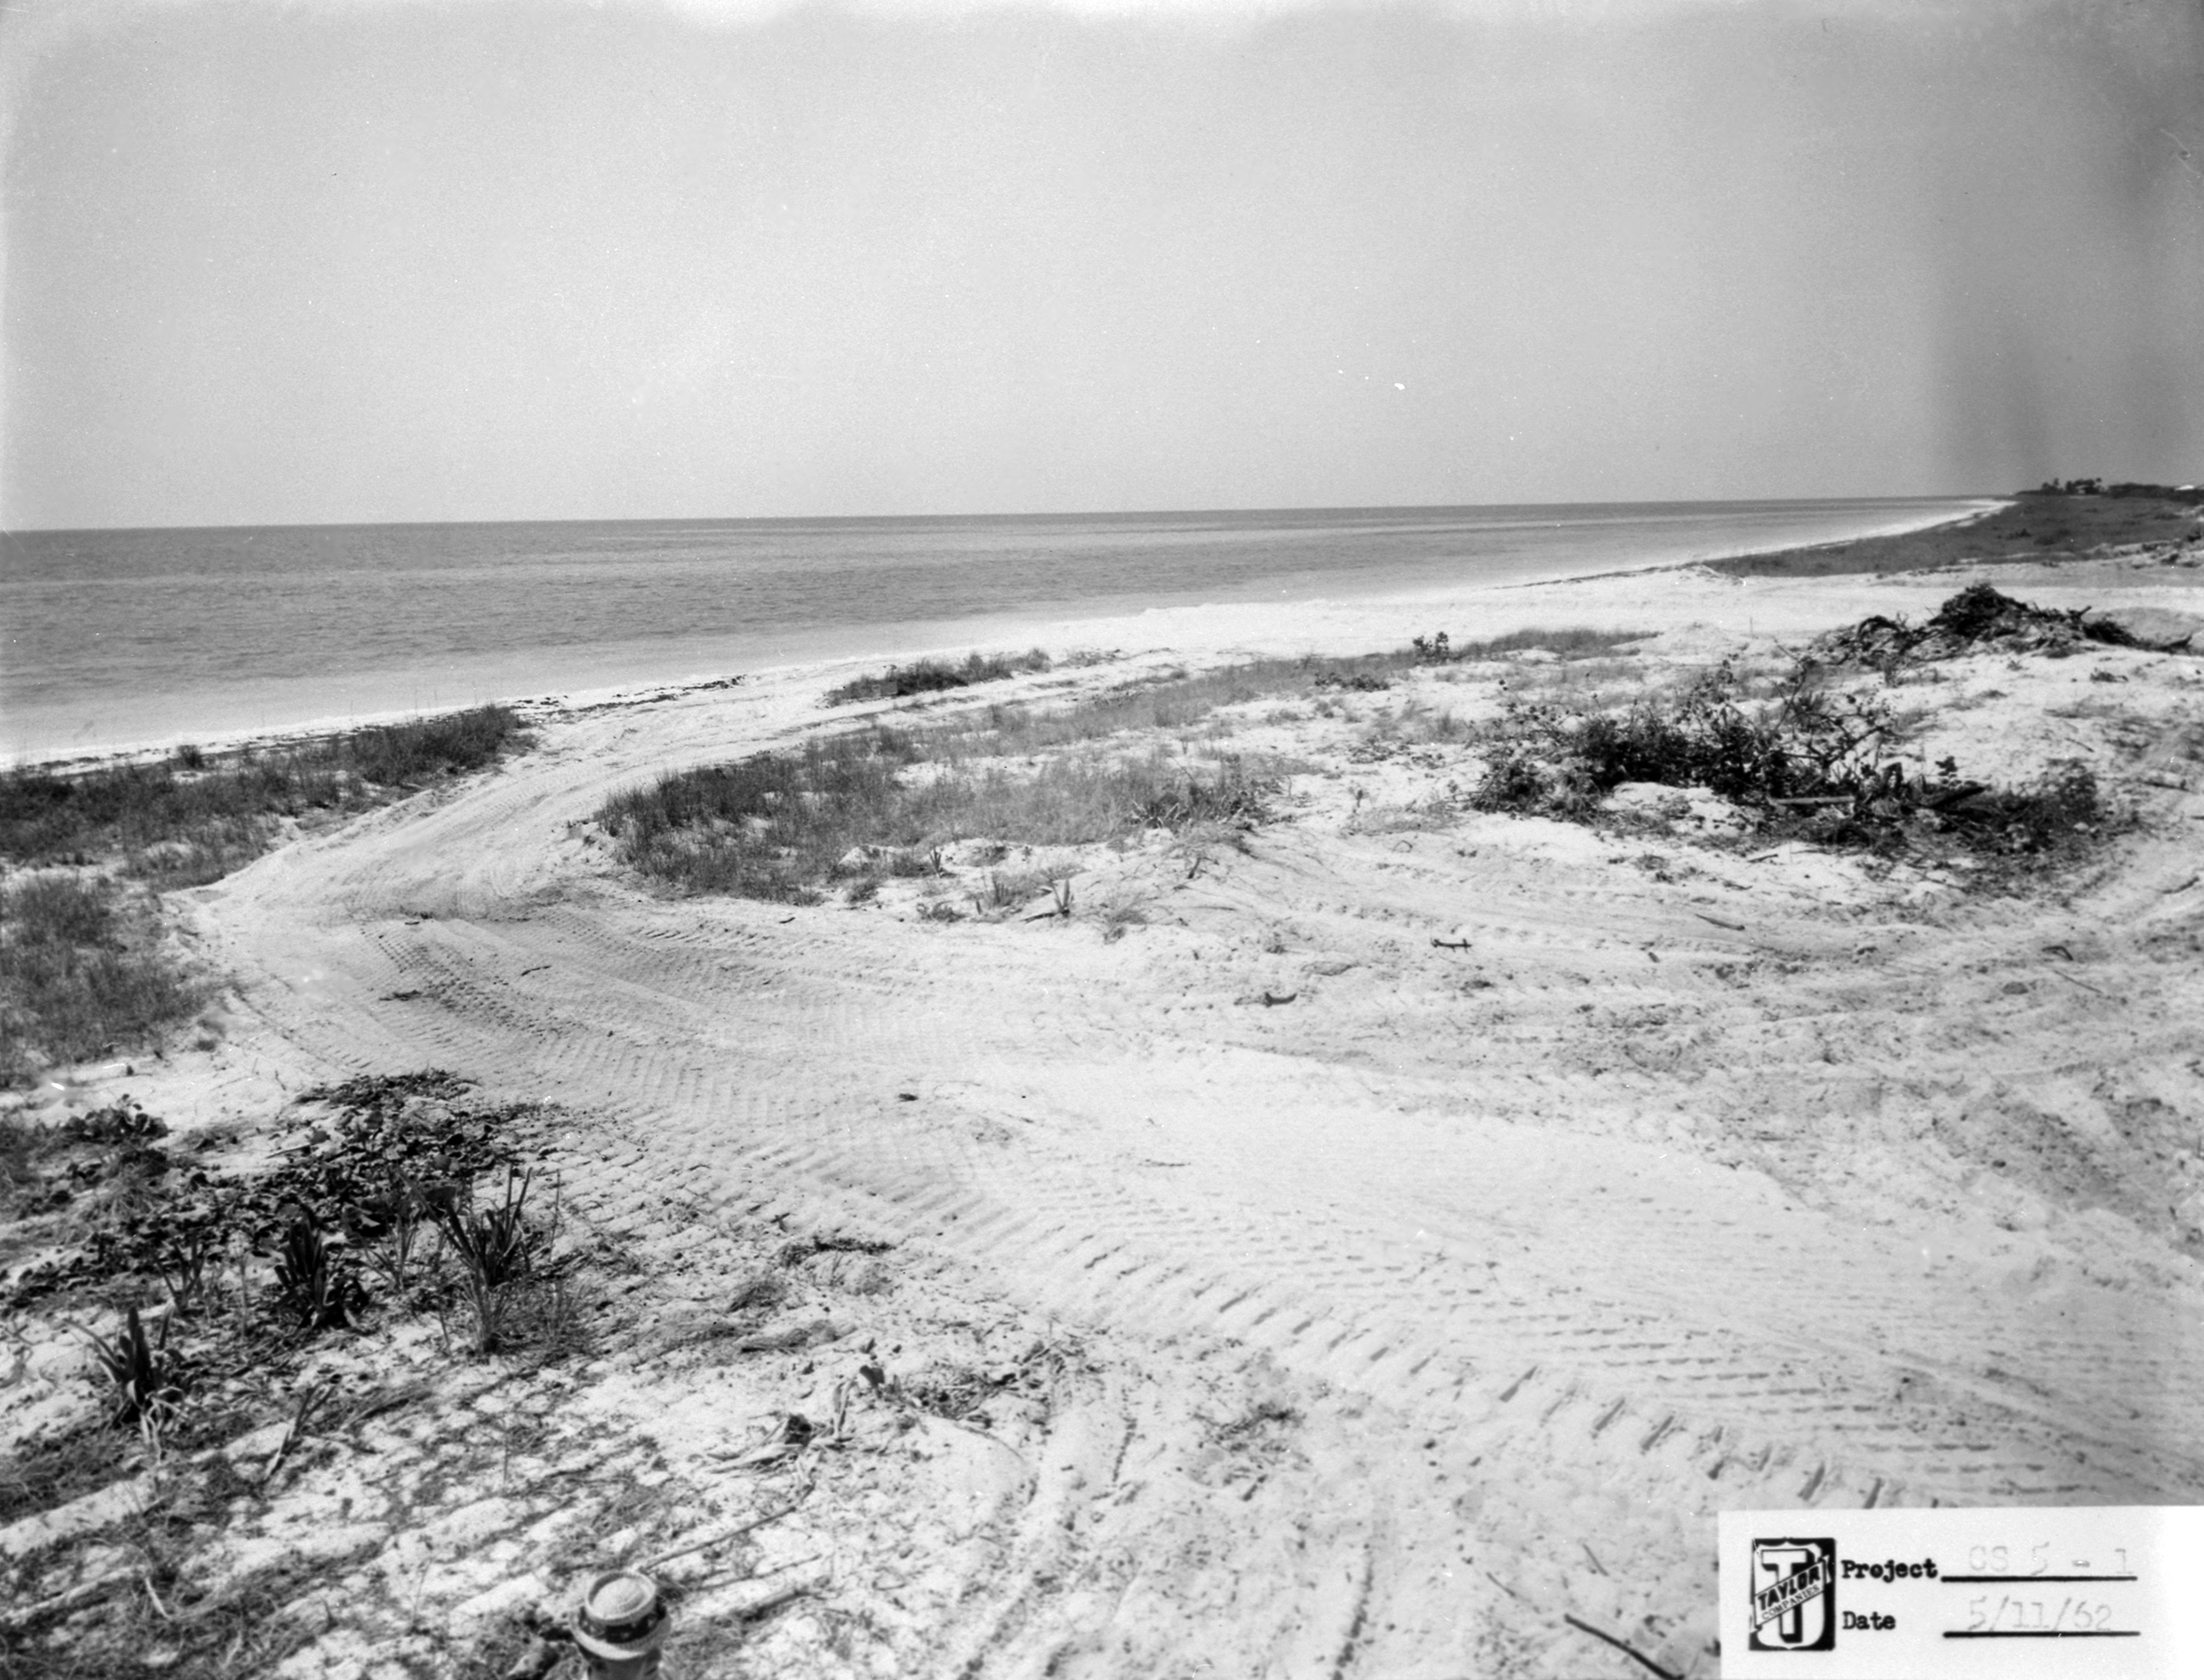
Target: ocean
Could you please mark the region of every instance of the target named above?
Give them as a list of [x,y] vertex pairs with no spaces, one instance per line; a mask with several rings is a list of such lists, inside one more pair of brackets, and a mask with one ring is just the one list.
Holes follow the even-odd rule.
[[1669,564],[1928,524],[1981,505],[1963,500],[1888,500],[842,519],[693,520],[18,532],[0,535],[0,748],[15,763],[528,697],[694,680],[813,659],[958,648],[1041,626],[1061,636],[1075,621],[1195,603],[1383,597]]

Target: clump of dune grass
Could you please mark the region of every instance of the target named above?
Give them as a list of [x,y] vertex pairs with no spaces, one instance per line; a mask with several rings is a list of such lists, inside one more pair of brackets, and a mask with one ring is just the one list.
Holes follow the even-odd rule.
[[903,873],[871,860],[847,872],[842,860],[866,848],[909,859],[967,838],[986,837],[1014,845],[1069,845],[1105,840],[1147,828],[1259,822],[1277,785],[1276,775],[1235,758],[1192,763],[1162,752],[1128,756],[1067,754],[1031,763],[974,754],[972,737],[879,729],[813,742],[799,750],[758,754],[732,763],[669,774],[650,786],[615,796],[598,813],[630,865],[680,890],[801,902],[816,902],[824,885],[843,873]]
[[163,948],[151,908],[118,883],[56,871],[26,876],[0,891],[0,1081],[16,1083],[55,1063],[79,1061],[151,1041],[163,1026],[190,1014],[200,1000],[197,991]]
[[[958,840],[984,838],[1014,845],[1074,845],[1112,839],[1145,829],[1245,829],[1265,820],[1286,766],[1222,752],[1218,744],[1238,725],[1228,709],[1250,703],[1386,689],[1429,660],[1413,649],[1346,658],[1261,659],[1203,672],[1173,671],[1061,705],[980,705],[912,730],[875,726],[726,764],[678,772],[613,797],[597,813],[630,866],[680,890],[815,902],[830,883],[849,882],[848,902],[862,903],[878,891],[873,878],[921,869],[916,861]],[[1546,632],[1534,644],[1602,651],[1632,636],[1595,632]],[[1434,738],[1461,732],[1450,717],[1426,720]]]
[[883,673],[859,677],[827,691],[822,703],[831,706],[869,700],[898,699],[921,694],[956,689],[1022,674],[1048,671],[1052,665],[1047,653],[1036,648],[1023,654],[984,656],[975,651],[961,664],[922,658],[906,665],[892,665]]
[[1532,650],[1543,650],[1562,660],[1602,658],[1624,644],[1644,639],[1648,633],[1641,630],[1610,631],[1577,627],[1553,628],[1529,627],[1491,637],[1455,643],[1444,631],[1413,639],[1412,650],[1421,662],[1435,664],[1484,661]]
[[22,866],[81,865],[119,861],[124,872],[162,888],[196,885],[217,878],[268,849],[286,819],[366,808],[419,786],[481,769],[526,741],[518,719],[508,707],[495,706],[361,731],[281,748],[216,756],[187,746],[163,762],[131,764],[67,775],[32,769],[0,776],[0,858]]

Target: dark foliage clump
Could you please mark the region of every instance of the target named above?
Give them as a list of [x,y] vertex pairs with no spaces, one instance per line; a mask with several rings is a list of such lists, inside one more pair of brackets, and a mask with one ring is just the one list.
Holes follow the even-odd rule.
[[357,1080],[306,1093],[300,1102],[331,1105],[333,1114],[301,1116],[278,1164],[248,1179],[226,1179],[171,1159],[155,1142],[166,1127],[129,1102],[33,1133],[27,1139],[27,1179],[18,1196],[60,1205],[79,1199],[89,1227],[80,1249],[27,1270],[0,1294],[0,1307],[16,1309],[62,1290],[137,1283],[158,1287],[182,1305],[235,1245],[277,1260],[277,1317],[307,1330],[348,1320],[363,1303],[358,1260],[385,1245],[394,1227],[425,1227],[442,1207],[462,1205],[475,1178],[520,1164],[512,1137],[531,1109],[465,1103],[465,1083],[444,1072]]
[[1511,702],[1492,737],[1485,773],[1469,802],[1481,810],[1589,819],[1609,794],[1626,782],[1708,790],[1736,805],[1761,837],[1797,837],[1834,847],[1935,856],[1964,855],[2006,865],[2058,863],[2077,857],[2114,822],[2093,772],[2079,762],[2059,763],[2028,786],[2000,790],[1963,779],[1949,758],[1923,776],[1884,757],[1893,726],[1889,711],[1878,699],[1830,689],[1812,662],[1802,662],[1768,700],[1748,701],[1727,663],[1704,675],[1678,696],[1643,701],[1620,713]]
[[892,666],[884,673],[856,678],[826,692],[822,702],[831,706],[868,700],[904,698],[921,694],[956,689],[1025,673],[1050,670],[1052,662],[1046,653],[1037,648],[1023,654],[984,656],[974,651],[962,664],[923,659],[902,666]]
[[1889,727],[1887,713],[1875,702],[1831,693],[1808,671],[1798,672],[1771,702],[1748,710],[1733,667],[1726,662],[1697,679],[1677,698],[1644,700],[1620,713],[1573,711],[1555,706],[1510,702],[1498,732],[1498,750],[1472,802],[1481,808],[1520,811],[1550,802],[1586,807],[1627,781],[1705,788],[1737,802],[1820,796],[1856,787],[1865,755]]
[[1947,599],[1931,618],[1917,627],[1901,619],[1875,616],[1823,636],[1812,648],[1813,657],[1834,665],[1861,665],[1890,669],[1909,661],[1924,662],[1954,659],[1982,650],[2065,656],[2090,643],[2169,652],[2186,648],[2189,637],[2163,644],[2148,642],[2113,619],[2090,617],[2087,609],[2069,612],[2041,607],[2009,597],[1986,583],[1976,583]]

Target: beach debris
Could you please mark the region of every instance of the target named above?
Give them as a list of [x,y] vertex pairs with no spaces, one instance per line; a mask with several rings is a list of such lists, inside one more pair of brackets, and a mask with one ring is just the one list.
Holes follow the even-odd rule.
[[761,1272],[747,1279],[737,1287],[728,1304],[728,1311],[739,1312],[764,1310],[780,1305],[787,1299],[791,1287],[785,1278],[771,1272]]
[[584,1588],[573,1620],[572,1640],[592,1680],[642,1680],[659,1673],[669,1612],[654,1580],[638,1572],[616,1570],[595,1576]]
[[1648,1657],[1622,1640],[1570,1614],[1565,1614],[1563,1619],[1568,1625],[1607,1644],[1628,1656],[1651,1673],[1666,1680],[1682,1680],[1680,1676]]
[[2195,632],[2171,641],[2152,641],[2138,636],[2113,618],[2089,617],[2089,607],[2069,611],[2042,607],[2007,596],[1986,583],[1978,583],[1950,597],[1926,623],[1915,627],[1901,618],[1874,616],[1826,635],[1811,645],[1810,656],[1828,663],[1885,666],[1905,660],[1925,662],[1954,659],[1986,648],[2011,653],[2041,653],[2055,658],[2070,654],[2091,643],[2170,652],[2187,649]]
[[797,1457],[809,1446],[817,1431],[809,1418],[800,1412],[791,1412],[780,1417],[763,1440],[727,1457],[726,1461],[734,1469],[763,1469]]
[[846,1332],[831,1320],[822,1317],[773,1331],[761,1333],[742,1339],[736,1345],[736,1352],[743,1353],[795,1352],[839,1340]]
[[671,1550],[658,1553],[637,1565],[638,1572],[655,1571],[673,1560],[718,1547],[794,1513],[803,1505],[800,1498],[730,1528],[720,1529]]

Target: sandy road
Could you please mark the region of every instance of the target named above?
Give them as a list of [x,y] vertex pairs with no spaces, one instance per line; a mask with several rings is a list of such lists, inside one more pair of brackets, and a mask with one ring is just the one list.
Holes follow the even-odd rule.
[[[1739,1505],[2204,1500],[2204,1294],[2195,1261],[2086,1206],[2032,1215],[1955,1145],[1971,1115],[2107,1059],[2175,1076],[2195,1045],[2193,967],[2136,956],[2156,880],[2113,881],[2063,912],[2095,979],[2010,989],[2059,932],[2034,913],[1977,908],[1927,920],[1859,902],[1832,908],[1782,861],[1668,884],[1600,841],[1480,819],[1452,833],[1356,835],[1310,806],[1189,878],[1181,858],[1133,855],[1107,884],[1150,906],[1150,923],[1111,943],[1092,920],[929,926],[876,912],[654,899],[621,879],[579,827],[613,785],[773,740],[816,718],[794,688],[701,695],[557,725],[542,750],[431,809],[401,808],[272,856],[204,895],[208,938],[267,1030],[332,1069],[445,1065],[498,1089],[614,1116],[643,1141],[645,1179],[722,1204],[881,1229],[1026,1306],[1104,1326],[1128,1348],[1235,1343],[1415,1421],[1429,1447],[1419,1466],[1385,1462],[1406,1528],[1473,1535],[1502,1588],[1551,1608],[1573,1601],[1602,1553],[1629,1559],[1616,1615],[1706,1598],[1713,1511]],[[1395,1557],[1373,1588],[1401,1653],[1450,1610],[1431,1579]],[[1373,1672],[1409,1672],[1374,1630],[1347,1640]],[[1580,1648],[1545,1671],[1604,1672]],[[1680,1634],[1668,1659],[1707,1659]]]

